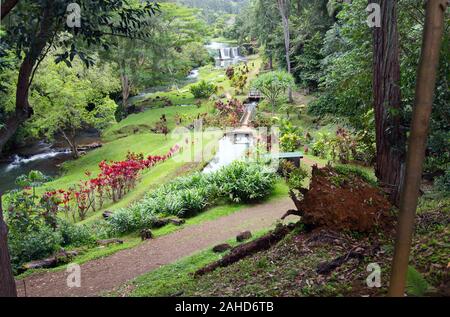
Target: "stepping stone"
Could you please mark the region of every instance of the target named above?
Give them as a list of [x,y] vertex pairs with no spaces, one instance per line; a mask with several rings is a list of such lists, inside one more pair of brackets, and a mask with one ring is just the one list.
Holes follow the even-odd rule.
[[153,238],[153,234],[150,229],[145,229],[141,230],[140,234],[142,241],[149,240]]
[[250,231],[246,231],[241,233],[236,237],[237,242],[242,242],[251,238],[252,236],[251,232]]
[[220,244],[216,246],[213,249],[212,248],[213,252],[218,253],[222,253],[232,248],[231,245],[227,244]]

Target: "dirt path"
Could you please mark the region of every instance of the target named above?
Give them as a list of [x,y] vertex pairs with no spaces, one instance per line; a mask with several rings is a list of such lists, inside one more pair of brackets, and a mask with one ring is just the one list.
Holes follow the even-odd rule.
[[[289,198],[279,200],[247,208],[239,212],[218,219],[187,227],[171,234],[144,243],[132,249],[124,250],[105,258],[91,261],[81,265],[81,288],[69,288],[67,284],[68,272],[64,271],[36,274],[24,279],[26,286],[27,296],[97,296],[104,291],[110,291],[126,282],[163,265],[172,263],[182,258],[220,243],[232,238],[244,230],[256,231],[267,228],[274,224],[288,210],[295,206]],[[18,291],[20,296],[25,296],[23,280],[17,282]]]

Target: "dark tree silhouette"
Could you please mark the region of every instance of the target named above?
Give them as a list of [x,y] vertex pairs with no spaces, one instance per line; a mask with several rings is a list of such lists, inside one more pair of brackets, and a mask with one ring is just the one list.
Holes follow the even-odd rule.
[[0,194],[0,297],[17,297],[17,292],[15,282],[12,271],[9,252],[8,245],[8,241],[7,236],[8,230],[3,218],[2,204],[1,193]]
[[402,127],[402,110],[400,84],[399,39],[397,24],[397,1],[386,1],[378,0],[373,2],[380,4],[381,10],[381,27],[375,27],[373,33],[374,46],[373,75],[373,88],[376,134],[376,143],[377,147],[376,156],[376,175],[381,185],[389,193],[391,202],[398,205],[402,181],[404,177],[404,167],[406,136],[405,131]]

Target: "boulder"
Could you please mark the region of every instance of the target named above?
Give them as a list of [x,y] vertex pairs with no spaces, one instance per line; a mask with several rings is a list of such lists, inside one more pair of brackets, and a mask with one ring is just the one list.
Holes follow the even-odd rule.
[[140,234],[142,241],[153,239],[153,234],[151,230],[149,229],[145,229],[141,230]]
[[252,236],[252,235],[250,231],[245,231],[241,233],[236,237],[237,242],[242,242],[247,240],[251,238]]
[[106,219],[110,218],[113,214],[113,213],[109,211],[104,211],[102,215],[104,219]]
[[212,248],[213,252],[218,253],[222,253],[232,248],[231,245],[227,244],[219,244]]

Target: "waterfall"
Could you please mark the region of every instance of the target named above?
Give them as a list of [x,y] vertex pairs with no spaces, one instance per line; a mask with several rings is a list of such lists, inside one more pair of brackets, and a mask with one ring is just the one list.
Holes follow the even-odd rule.
[[239,56],[239,49],[238,47],[234,47],[233,49],[232,47],[232,52],[233,58],[238,58]]
[[223,59],[230,59],[231,57],[231,49],[229,48],[221,48],[220,51],[220,58]]

